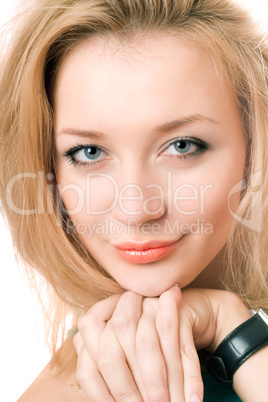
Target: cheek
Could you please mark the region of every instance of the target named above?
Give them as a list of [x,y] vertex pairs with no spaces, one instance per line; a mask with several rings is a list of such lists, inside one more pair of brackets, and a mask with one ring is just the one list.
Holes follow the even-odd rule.
[[213,184],[204,184],[201,182],[193,182],[192,180],[191,184],[185,183],[178,186],[175,190],[173,194],[173,206],[175,211],[178,212],[181,217],[185,219],[192,216],[196,218],[204,215],[206,206],[207,200],[210,196],[211,190],[213,190]]
[[181,181],[174,175],[175,180],[173,180],[172,187],[172,209],[174,217],[177,214],[181,219],[187,221],[199,218],[203,218],[211,214],[214,210],[218,212],[223,209],[227,210],[228,202],[228,194],[231,187],[226,181],[224,177],[220,177],[216,174],[212,174],[212,170],[204,170],[202,171],[192,172],[185,176],[183,182]]
[[204,201],[204,217],[205,221],[211,223],[215,231],[221,231],[225,232],[225,228],[229,233],[233,219],[233,214],[236,210],[239,204],[240,197],[242,186],[243,168],[239,174],[234,174],[226,169],[219,172],[213,177],[211,178],[213,185],[206,194]]
[[243,160],[234,167],[232,163],[226,163],[224,167],[220,167],[218,161],[197,171],[192,171],[185,175],[183,183],[179,183],[179,179],[173,181],[173,203],[174,211],[173,218],[177,212],[182,221],[194,222],[198,219],[204,219],[205,222],[215,225],[219,222],[225,221],[229,223],[231,221],[232,213],[235,212],[238,206],[241,192],[244,167]]
[[116,180],[112,176],[107,174],[94,173],[87,175],[85,188],[86,200],[86,211],[89,216],[95,216],[100,217],[110,212],[114,208],[116,201],[118,197],[118,186]]
[[108,175],[90,173],[92,174],[82,175],[73,177],[70,175],[59,175],[58,186],[61,197],[70,216],[78,221],[82,220],[87,221],[96,220],[113,208],[117,196],[118,190],[117,184],[113,177]]

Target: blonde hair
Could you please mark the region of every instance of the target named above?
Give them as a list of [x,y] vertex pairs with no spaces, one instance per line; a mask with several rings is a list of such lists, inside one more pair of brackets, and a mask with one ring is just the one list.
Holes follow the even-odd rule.
[[68,223],[68,218],[57,192],[54,180],[53,149],[53,112],[50,101],[55,76],[62,60],[80,41],[94,35],[126,41],[148,34],[155,35],[160,33],[173,34],[195,42],[207,49],[218,67],[225,75],[231,84],[240,109],[247,137],[248,151],[245,177],[249,185],[245,188],[237,214],[245,219],[259,219],[261,210],[252,204],[254,188],[250,185],[250,178],[258,171],[263,172],[259,190],[263,195],[262,215],[263,229],[258,231],[237,222],[229,241],[229,269],[225,279],[225,287],[236,292],[249,304],[268,306],[268,267],[266,254],[268,247],[268,215],[267,207],[268,175],[266,153],[268,149],[268,96],[267,92],[268,76],[268,50],[266,37],[259,33],[247,14],[228,1],[221,0],[36,0],[27,5],[14,21],[13,36],[1,62],[0,91],[1,95],[0,122],[1,149],[0,158],[1,177],[0,188],[2,211],[9,223],[16,251],[27,267],[33,268],[45,278],[57,295],[56,300],[51,299],[52,341],[55,353],[59,333],[64,339],[66,315],[71,314],[74,326],[79,316],[96,302],[112,294],[124,291],[89,254],[78,239],[74,230]]

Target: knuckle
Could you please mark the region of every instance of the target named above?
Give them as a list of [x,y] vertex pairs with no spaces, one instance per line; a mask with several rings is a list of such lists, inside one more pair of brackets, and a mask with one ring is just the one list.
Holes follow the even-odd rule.
[[147,349],[151,350],[155,348],[155,345],[151,337],[145,334],[139,334],[139,337],[137,337],[137,348],[141,349],[142,350],[144,349],[149,350]]
[[192,384],[191,386],[193,387],[193,384],[195,388],[202,392],[203,388],[203,383],[201,378],[199,377],[201,376],[195,375],[191,375],[187,377],[187,381]]
[[85,370],[83,370],[79,367],[77,367],[75,373],[75,378],[78,384],[82,386],[87,380],[87,376],[85,372]]
[[122,394],[118,396],[117,396],[116,400],[119,402],[135,402],[139,400],[135,397],[134,397],[132,393],[131,394],[129,393],[124,393]]
[[119,332],[126,331],[130,326],[130,319],[126,316],[122,314],[118,314],[113,317],[113,324],[115,331],[121,331]]
[[182,344],[181,347],[181,356],[192,360],[192,359],[196,358],[197,354],[196,348],[190,345]]
[[84,360],[85,355],[83,352],[83,350],[82,349],[78,355],[77,364],[75,372],[75,377],[78,383],[81,385],[87,381],[88,377],[88,373],[87,368],[85,365],[85,358]]
[[114,360],[111,355],[110,355],[107,353],[100,353],[98,357],[97,362],[98,367],[101,372],[106,372],[106,373],[114,370]]
[[86,315],[82,317],[78,320],[77,328],[78,326],[78,331],[81,333],[85,332],[86,328],[87,330],[88,324],[88,320]]
[[152,384],[148,386],[146,391],[147,395],[148,402],[152,402],[159,401],[163,402],[167,400],[167,396],[166,391],[163,387],[156,384]]
[[204,385],[202,380],[200,376],[196,375],[189,375],[191,376],[187,376],[188,387],[190,388],[198,394],[204,395]]
[[166,316],[168,317],[157,317],[156,320],[156,326],[158,331],[162,333],[169,333],[173,331],[175,327],[175,325],[174,320],[170,317]]

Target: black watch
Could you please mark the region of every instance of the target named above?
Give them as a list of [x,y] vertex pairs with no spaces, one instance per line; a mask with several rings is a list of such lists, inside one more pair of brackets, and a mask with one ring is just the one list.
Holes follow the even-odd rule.
[[268,344],[268,309],[260,309],[250,310],[249,312],[252,316],[251,318],[236,328],[227,336],[224,339],[217,348],[214,354],[209,356],[207,359],[207,365],[208,369],[219,382],[226,386],[232,387],[233,376],[237,369],[252,355],[260,349]]

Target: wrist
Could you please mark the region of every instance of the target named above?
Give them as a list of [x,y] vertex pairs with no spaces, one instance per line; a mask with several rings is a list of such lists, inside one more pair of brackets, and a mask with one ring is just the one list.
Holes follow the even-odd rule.
[[218,381],[227,386],[231,386],[233,382],[233,377],[237,370],[253,355],[268,344],[268,311],[261,310],[258,312],[254,312],[254,315],[248,313],[249,317],[246,321],[241,324],[228,334],[219,345],[216,350],[215,353],[208,357],[207,362],[208,368]]
[[251,317],[248,308],[237,295],[228,291],[222,291],[218,300],[218,313],[216,322],[216,326],[215,335],[213,341],[208,349],[210,353],[214,353],[223,340],[234,330],[240,325],[246,321]]

